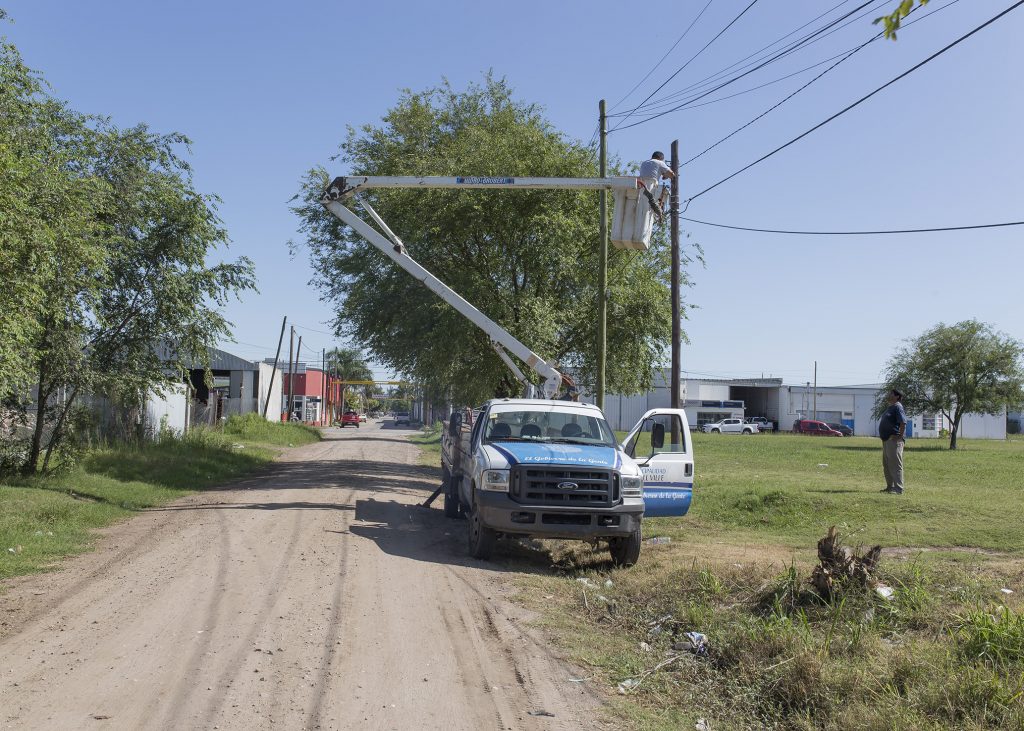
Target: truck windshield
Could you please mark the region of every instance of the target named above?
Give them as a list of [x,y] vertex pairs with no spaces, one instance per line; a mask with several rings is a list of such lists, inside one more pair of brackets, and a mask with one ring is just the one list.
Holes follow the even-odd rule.
[[484,438],[485,443],[509,441],[519,441],[597,445],[615,447],[614,435],[606,421],[601,417],[592,413],[585,413],[533,408],[527,409],[493,410],[489,412]]

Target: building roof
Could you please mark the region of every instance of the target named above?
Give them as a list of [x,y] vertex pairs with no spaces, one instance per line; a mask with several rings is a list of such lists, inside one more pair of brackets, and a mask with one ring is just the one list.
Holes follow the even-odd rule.
[[[255,371],[257,367],[254,361],[245,359],[218,348],[207,348],[210,354],[210,371]],[[188,371],[199,371],[206,368],[206,363],[194,361],[188,364]]]

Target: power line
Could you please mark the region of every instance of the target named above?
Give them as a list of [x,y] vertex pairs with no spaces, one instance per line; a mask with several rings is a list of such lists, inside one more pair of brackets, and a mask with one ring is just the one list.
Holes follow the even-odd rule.
[[638,105],[626,115],[620,123],[609,132],[614,131],[624,124],[634,112],[638,110],[659,91],[689,65],[694,60],[698,57],[748,11],[759,0],[751,0],[751,2],[731,21],[698,51],[671,75]]
[[794,52],[801,47],[813,42],[814,37],[821,34],[876,0],[869,0],[853,10],[805,37],[779,52],[774,56],[706,91],[670,109],[651,115],[644,119],[629,125],[619,125],[615,129],[628,129],[653,120],[684,108],[696,101],[704,98],[750,74],[755,72],[776,61]]
[[1024,225],[1024,221],[1016,221],[997,223],[911,229],[885,230],[835,231],[783,230],[737,226],[700,220],[692,218],[681,217],[684,221],[720,228],[751,232],[796,235],[823,235],[846,236],[908,234],[970,230],[1017,226]]
[[854,49],[819,73],[811,79],[782,99],[746,123],[731,132],[696,155],[682,163],[683,166],[688,165],[727,140],[758,121],[782,105],[813,84],[842,63],[850,58],[869,44],[884,36],[884,30]]
[[[739,72],[752,66],[775,54],[767,63],[772,63],[792,54],[805,49],[877,10],[869,7],[861,16],[851,17],[874,1],[883,4],[888,0],[869,0],[847,13],[785,46],[781,50],[773,51],[759,58],[754,58],[787,38],[835,10],[837,5],[796,29],[759,50],[708,76],[701,80],[657,100],[647,106],[648,111],[667,106],[675,100],[683,97],[690,93],[699,94],[698,89],[716,83],[727,76],[727,72],[738,66],[735,70]],[[753,58],[747,65],[739,65]]]
[[332,337],[336,337],[335,333],[320,330],[296,324],[295,323],[294,327],[313,332],[320,334],[327,335]]
[[1008,8],[949,44],[917,64],[813,127],[758,159],[740,169],[689,198],[688,203],[769,158],[800,140],[851,110],[878,93],[917,70],[1009,13],[1024,3],[1024,0],[1019,0]]
[[682,34],[662,57],[632,89],[618,101],[609,108],[613,110],[617,107],[637,90],[659,67],[685,37],[698,21],[714,0],[709,0]]
[[[705,149],[701,152],[682,163],[683,166],[688,165],[744,129],[750,126],[813,84],[825,75],[868,45],[878,40],[884,36],[886,32],[882,31],[860,45],[848,51],[837,61],[778,102],[760,114]],[[933,14],[951,6],[960,0],[951,0],[947,4],[928,13],[923,16],[902,25],[904,28],[928,17]],[[920,6],[915,6],[911,12],[916,11]]]

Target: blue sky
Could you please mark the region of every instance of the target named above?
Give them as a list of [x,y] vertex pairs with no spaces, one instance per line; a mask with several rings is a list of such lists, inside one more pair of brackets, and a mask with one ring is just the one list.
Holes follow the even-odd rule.
[[[543,105],[554,126],[586,142],[595,130],[598,99],[614,104],[652,68],[703,8],[706,0],[657,4],[567,1],[334,3],[196,2],[0,0],[14,22],[0,24],[0,30],[78,111],[110,115],[119,126],[147,122],[155,131],[180,131],[192,138],[196,186],[223,199],[220,211],[233,241],[230,253],[253,258],[262,290],[227,308],[238,342],[225,348],[249,359],[273,355],[282,315],[288,315],[313,349],[331,346],[330,311],[307,284],[311,273],[305,258],[288,254],[297,223],[287,206],[305,169],[329,162],[348,126],[376,122],[404,88],[424,89],[446,78],[459,88],[491,69],[514,87],[520,98]],[[815,359],[821,384],[874,382],[899,342],[938,323],[977,318],[1024,340],[1024,309],[1019,305],[1024,268],[1024,227],[895,237],[800,237],[746,233],[686,224],[684,230],[705,249],[708,266],[692,272],[696,285],[685,297],[699,307],[684,326],[692,340],[682,353],[685,371],[717,377],[776,375],[793,384],[810,380]],[[1024,66],[1024,14],[1022,7],[823,129],[691,203],[687,217],[763,228],[840,230],[932,227],[1024,219],[1024,124],[1020,71]],[[901,33],[898,42],[874,42],[786,104],[683,170],[683,198],[692,195],[826,118],[1012,4],[1010,0],[933,0],[917,16],[938,11]],[[817,73],[810,72],[725,101],[665,116],[609,136],[610,153],[637,162],[678,137],[685,160],[775,103]],[[861,4],[828,0],[760,1],[658,94],[670,94],[701,80],[838,5],[827,21]],[[729,87],[740,92],[853,48],[878,30],[868,21],[897,0],[878,0],[863,19]],[[669,57],[615,113],[641,101],[738,14],[747,1],[715,0]]]

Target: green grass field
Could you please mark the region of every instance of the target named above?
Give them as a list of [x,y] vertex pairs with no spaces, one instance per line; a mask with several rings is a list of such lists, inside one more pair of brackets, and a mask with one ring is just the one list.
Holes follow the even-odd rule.
[[1024,441],[961,440],[961,449],[949,451],[944,440],[908,440],[904,455],[906,492],[903,496],[882,495],[881,441],[870,438],[827,438],[788,434],[743,436],[699,434],[694,434],[695,472],[694,502],[689,517],[683,520],[651,520],[647,528],[662,534],[680,537],[697,533],[811,549],[830,525],[837,525],[861,543],[913,547],[967,547],[1012,553],[1024,552]]
[[295,424],[272,424],[252,415],[230,418],[222,429],[193,431],[183,438],[169,438],[141,447],[112,447],[87,453],[79,465],[66,473],[49,476],[15,477],[0,480],[0,579],[46,570],[63,557],[90,549],[96,530],[145,508],[156,506],[258,470],[273,461],[280,447],[310,443],[321,438],[318,430]]
[[[743,436],[694,434],[695,490],[690,516],[644,521],[645,535],[671,538],[668,544],[645,545],[637,567],[614,570],[605,549],[572,542],[546,542],[550,571],[537,571],[537,559],[510,547],[498,560],[518,569],[519,597],[590,682],[611,699],[612,724],[622,728],[657,731],[693,728],[703,718],[711,729],[875,730],[1024,729],[1024,509],[1024,441],[966,441],[953,453],[940,441],[910,440],[905,451],[906,494],[882,495],[880,441],[864,438],[829,439],[786,434]],[[851,548],[879,543],[886,549],[869,585],[843,581],[830,601],[817,596],[809,583],[817,542],[835,524]],[[702,656],[674,649],[691,630],[706,635],[710,650]],[[435,434],[423,434],[424,464],[439,464]],[[889,600],[875,592],[875,581],[894,589]]]

